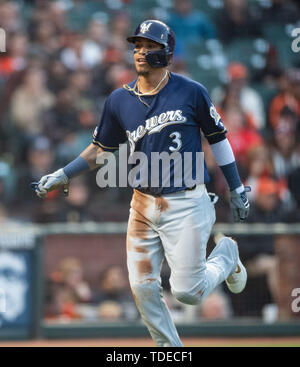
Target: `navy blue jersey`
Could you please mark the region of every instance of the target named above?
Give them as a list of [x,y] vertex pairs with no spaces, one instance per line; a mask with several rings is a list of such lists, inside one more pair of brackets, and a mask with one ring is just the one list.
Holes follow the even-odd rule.
[[[149,106],[142,103],[134,93],[124,88],[117,89],[107,98],[100,122],[94,134],[93,143],[99,146],[106,151],[116,151],[120,145],[129,140],[131,156],[135,152],[143,152],[148,158],[148,168],[149,172],[147,184],[148,190],[141,190],[151,193],[159,193],[164,194],[181,190],[189,186],[182,180],[182,185],[174,185],[177,167],[171,160],[170,186],[165,187],[163,177],[159,177],[159,189],[151,186],[151,153],[156,152],[160,153],[165,152],[171,154],[175,152],[183,157],[185,152],[190,152],[194,158],[197,151],[202,153],[201,136],[201,130],[209,143],[213,144],[225,139],[226,129],[223,124],[220,117],[212,103],[205,87],[199,83],[188,78],[171,72],[169,81],[155,96],[141,97]],[[190,167],[195,178],[197,159],[192,159]],[[209,176],[204,163],[204,182],[209,182]],[[134,87],[136,80],[128,85]],[[164,171],[160,171],[160,175],[164,176]],[[184,166],[181,171],[183,176]]]

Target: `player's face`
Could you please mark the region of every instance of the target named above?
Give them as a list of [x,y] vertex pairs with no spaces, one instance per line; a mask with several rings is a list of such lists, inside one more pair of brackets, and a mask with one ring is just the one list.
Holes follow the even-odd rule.
[[152,68],[147,62],[145,58],[146,53],[150,51],[154,51],[163,48],[163,46],[153,41],[147,39],[141,38],[135,41],[134,54],[134,61],[136,69],[138,75],[148,75]]

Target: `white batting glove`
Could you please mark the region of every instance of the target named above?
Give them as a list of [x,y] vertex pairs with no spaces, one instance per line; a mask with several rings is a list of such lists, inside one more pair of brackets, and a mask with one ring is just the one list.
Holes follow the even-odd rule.
[[46,198],[47,197],[47,193],[54,190],[60,186],[63,185],[65,186],[64,192],[67,193],[67,187],[69,180],[67,176],[65,174],[62,168],[53,173],[48,175],[43,176],[40,180],[37,186],[35,191],[38,197],[42,198]]
[[247,192],[251,191],[251,188],[248,186],[242,189],[244,190],[238,194],[235,190],[230,192],[230,206],[233,217],[235,222],[242,222],[246,220],[249,214],[250,208],[250,206],[246,193]]

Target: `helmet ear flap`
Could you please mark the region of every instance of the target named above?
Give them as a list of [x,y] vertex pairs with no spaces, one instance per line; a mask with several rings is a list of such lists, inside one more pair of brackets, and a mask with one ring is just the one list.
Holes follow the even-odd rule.
[[152,67],[157,68],[166,67],[169,65],[172,55],[173,54],[168,53],[167,54],[165,49],[159,49],[161,50],[149,51],[145,56],[145,58],[148,64]]

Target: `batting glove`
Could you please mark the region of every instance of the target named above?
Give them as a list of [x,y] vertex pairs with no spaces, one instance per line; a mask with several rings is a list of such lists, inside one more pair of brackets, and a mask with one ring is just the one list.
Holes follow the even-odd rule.
[[245,186],[243,191],[241,193],[237,193],[236,190],[231,191],[230,194],[230,206],[233,217],[235,222],[243,222],[247,218],[249,214],[250,206],[246,193],[247,192],[251,191],[251,189],[249,186]]
[[43,176],[38,183],[38,184],[35,189],[35,191],[38,197],[42,198],[46,198],[47,197],[47,193],[54,190],[59,187],[59,186],[64,185],[64,193],[67,194],[67,189],[69,180],[62,169],[59,169],[53,173],[48,175]]

